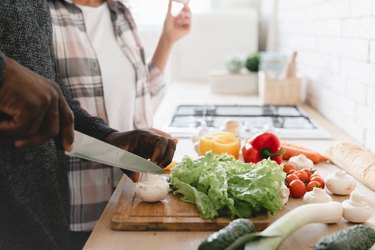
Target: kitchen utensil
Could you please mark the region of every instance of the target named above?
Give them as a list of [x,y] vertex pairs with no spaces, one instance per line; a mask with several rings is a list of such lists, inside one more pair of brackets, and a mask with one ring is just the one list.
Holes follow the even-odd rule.
[[164,174],[164,171],[160,167],[153,163],[141,157],[129,152],[99,140],[77,131],[74,131],[75,141],[74,139],[73,148],[71,152],[65,152],[67,155],[76,157],[116,167],[123,169],[130,170],[136,172],[141,172],[159,174]]

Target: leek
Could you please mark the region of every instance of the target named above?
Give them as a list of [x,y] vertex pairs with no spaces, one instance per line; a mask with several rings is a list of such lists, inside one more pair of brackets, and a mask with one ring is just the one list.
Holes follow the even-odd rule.
[[310,223],[337,223],[342,218],[343,210],[341,203],[337,202],[329,202],[325,203],[319,203],[302,205],[285,214],[259,234],[261,237],[257,237],[252,241],[248,242],[245,246],[245,250],[272,250],[277,249],[282,242],[290,235],[303,226]]

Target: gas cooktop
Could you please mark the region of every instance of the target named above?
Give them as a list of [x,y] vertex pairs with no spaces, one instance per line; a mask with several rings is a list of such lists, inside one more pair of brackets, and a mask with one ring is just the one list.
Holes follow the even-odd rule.
[[178,137],[188,137],[194,135],[200,127],[213,129],[224,130],[226,121],[230,119],[237,120],[240,124],[240,131],[241,137],[248,137],[256,133],[263,131],[274,131],[280,137],[286,139],[327,139],[331,136],[313,121],[309,117],[300,107],[285,105],[268,105],[264,106],[254,105],[179,105],[176,109],[166,129],[171,134]]

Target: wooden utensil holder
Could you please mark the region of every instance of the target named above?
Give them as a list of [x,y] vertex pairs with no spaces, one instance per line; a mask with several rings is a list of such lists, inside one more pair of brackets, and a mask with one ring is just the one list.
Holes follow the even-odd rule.
[[264,72],[258,72],[258,79],[260,102],[263,106],[268,104],[273,105],[298,105],[302,104],[302,78],[297,78],[299,77],[294,78],[274,79],[269,78]]

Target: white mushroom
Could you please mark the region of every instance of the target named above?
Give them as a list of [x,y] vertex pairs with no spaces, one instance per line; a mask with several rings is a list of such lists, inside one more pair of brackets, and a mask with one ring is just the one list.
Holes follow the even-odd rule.
[[337,195],[349,195],[354,189],[356,185],[356,181],[353,177],[349,175],[344,171],[340,170],[335,173],[328,176],[326,180],[326,186],[328,190]]
[[342,202],[342,205],[344,209],[343,216],[347,221],[355,223],[363,223],[367,221],[371,216],[372,212],[372,210],[368,205],[364,199],[364,197],[360,194],[356,192],[353,192],[350,197],[351,198]]
[[159,201],[163,199],[168,195],[169,191],[169,183],[158,175],[150,174],[147,174],[143,175],[140,181],[136,183],[135,190],[137,196],[141,199],[146,202],[155,202]]
[[305,203],[323,203],[332,201],[332,199],[323,189],[319,188],[313,188],[313,190],[309,192],[308,192],[304,195],[303,199]]
[[303,154],[299,154],[298,156],[294,156],[289,159],[288,162],[294,165],[299,169],[307,168],[312,169],[314,167],[314,163],[308,158]]

